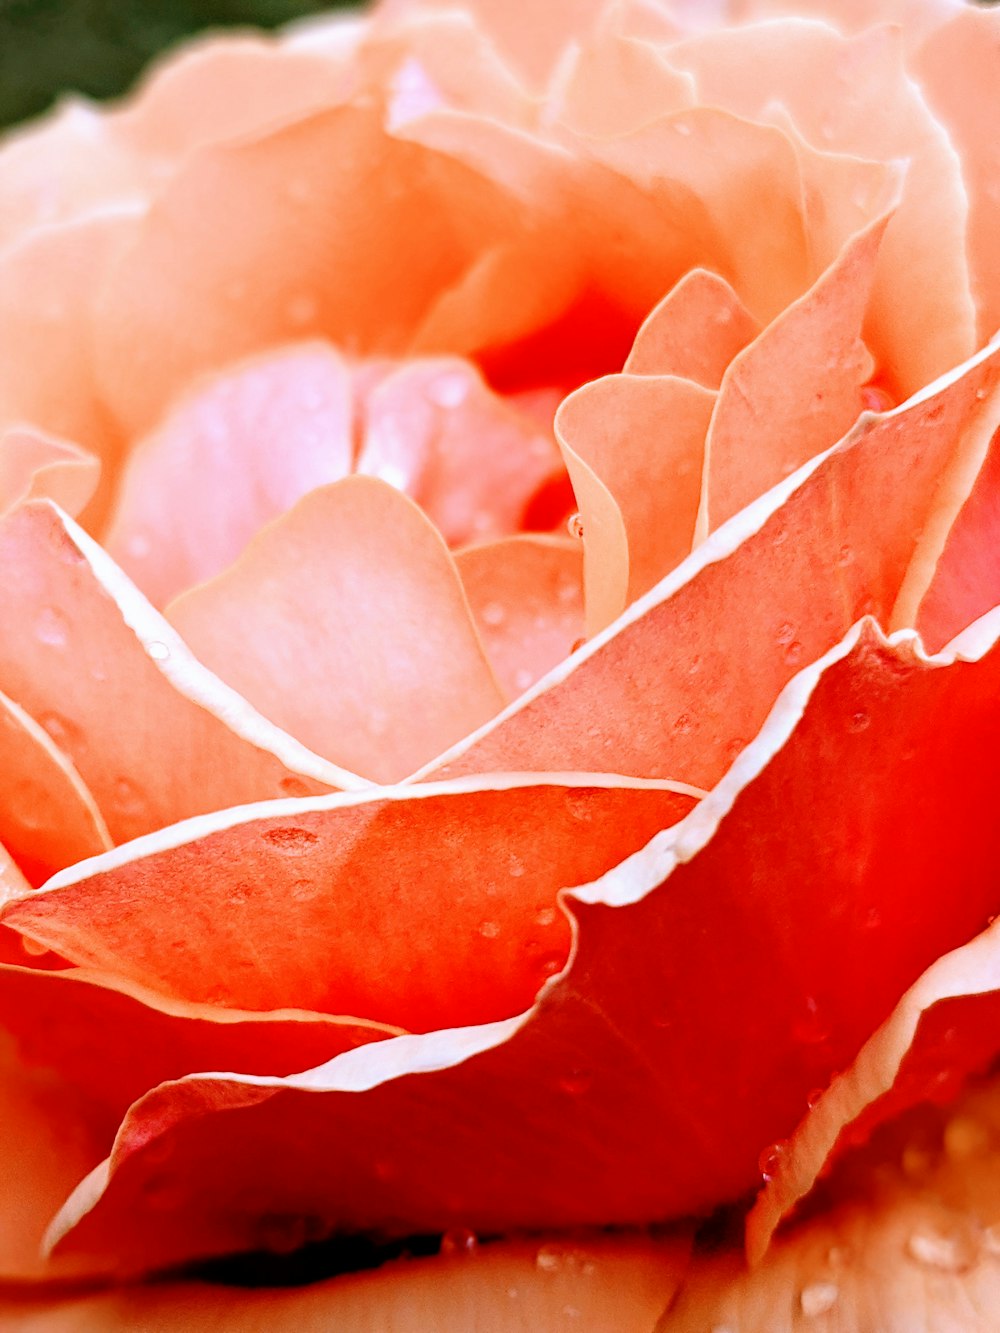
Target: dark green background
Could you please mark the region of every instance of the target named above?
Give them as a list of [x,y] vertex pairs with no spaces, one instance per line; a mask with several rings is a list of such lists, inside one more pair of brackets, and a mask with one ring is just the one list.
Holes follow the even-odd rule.
[[257,0],[0,0],[0,126],[40,113],[60,92],[75,89],[100,98],[123,92],[153,55],[193,31],[220,25],[257,25],[269,27],[330,8],[348,7],[342,0]]

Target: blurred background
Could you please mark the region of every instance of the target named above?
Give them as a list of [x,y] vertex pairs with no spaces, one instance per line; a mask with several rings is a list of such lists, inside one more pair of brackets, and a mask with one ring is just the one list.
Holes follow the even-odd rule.
[[211,27],[250,25],[271,27],[330,8],[348,8],[341,0],[233,0],[0,0],[0,128],[40,113],[62,92],[76,90],[102,99],[125,91],[152,57],[189,34]]

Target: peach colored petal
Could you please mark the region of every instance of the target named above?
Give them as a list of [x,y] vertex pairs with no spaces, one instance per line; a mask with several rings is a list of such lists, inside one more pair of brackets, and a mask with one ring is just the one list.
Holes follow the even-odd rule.
[[656,1325],[656,1333],[703,1333],[707,1330],[733,1329],[743,1333],[786,1333],[813,1328],[859,1333],[993,1333],[1000,1301],[1000,1266],[996,1263],[1000,1183],[996,1085],[971,1092],[956,1106],[953,1118],[927,1112],[884,1136],[879,1154],[870,1154],[833,1187],[838,1206],[820,1213],[778,1241],[762,1264],[749,1272],[736,1253],[695,1258],[682,1289]]
[[735,358],[725,373],[704,450],[704,478],[698,527],[702,537],[746,506],[764,490],[837,441],[857,419],[862,405],[860,387],[872,374],[871,357],[860,338],[880,249],[890,219],[885,216],[855,238],[814,286],[764,330],[756,340]]
[[[125,1267],[253,1245],[253,1219],[269,1212],[323,1216],[332,1228],[405,1234],[465,1226],[481,1233],[598,1222],[606,1225],[699,1211],[740,1195],[758,1178],[760,1154],[794,1128],[811,1092],[848,1063],[905,990],[942,951],[971,939],[996,909],[994,794],[985,782],[998,740],[995,698],[1000,661],[995,622],[939,659],[925,659],[912,635],[886,640],[868,620],[787,686],[759,735],[716,788],[687,816],[598,880],[564,895],[575,929],[570,959],[526,1012],[508,1021],[388,1039],[285,1080],[203,1076],[160,1087],[129,1111],[108,1167],[76,1191],[49,1233],[58,1250],[118,1254]],[[153,1217],[142,1206],[153,1136],[171,1158],[177,1209]],[[11,919],[59,898],[56,888],[15,908]],[[842,985],[846,958],[855,984]]]
[[675,71],[655,46],[604,28],[578,46],[565,72],[561,72],[552,101],[546,105],[545,116],[558,120],[574,132],[595,137],[612,136],[629,132],[645,124],[692,105],[694,88],[691,76]]
[[382,479],[414,498],[451,546],[508,535],[521,529],[527,509],[538,491],[564,474],[554,440],[487,388],[474,366],[455,358],[420,359],[391,372],[368,395],[357,470]]
[[94,797],[116,842],[185,816],[247,800],[361,784],[360,779],[320,760],[267,722],[195,660],[171,629],[92,540],[47,501],[32,501],[0,521],[0,562],[9,573],[0,586],[0,689],[36,719],[73,764]]
[[915,84],[905,75],[899,34],[891,28],[874,29],[847,41],[823,24],[793,19],[750,28],[713,30],[671,49],[671,61],[695,73],[701,98],[742,115],[765,118],[776,102],[787,109],[796,128],[812,146],[885,162],[897,159],[909,162],[900,203],[887,232],[880,261],[866,337],[902,397],[914,392],[973,351],[976,340],[965,243],[966,195],[956,154]]
[[[172,396],[194,376],[276,343],[321,333],[348,350],[390,352],[402,348],[437,293],[518,224],[518,211],[498,187],[455,161],[418,145],[388,136],[373,108],[344,107],[307,117],[255,139],[205,147],[193,154],[162,191],[106,286],[97,308],[98,371],[107,398],[133,434],[149,428]],[[317,171],[323,162],[337,162],[337,171]]]
[[359,1014],[413,1030],[503,1017],[529,1005],[540,985],[566,962],[570,925],[555,903],[558,891],[603,873],[690,810],[695,796],[675,785],[563,775],[545,779],[499,778],[485,788],[479,783],[382,789],[368,797],[349,796],[246,807],[164,831],[51,881],[52,889],[12,906],[6,922],[76,963],[104,969],[178,998],[255,1010],[290,1007]]
[[540,1240],[495,1243],[449,1257],[397,1261],[371,1271],[286,1290],[249,1290],[196,1283],[165,1283],[64,1300],[0,1297],[0,1320],[13,1333],[115,1333],[118,1329],[150,1333],[331,1333],[469,1333],[473,1329],[499,1333],[547,1333],[565,1329],[580,1333],[645,1333],[674,1294],[686,1267],[689,1244],[680,1236],[652,1239],[640,1235],[556,1237]]
[[[0,805],[0,837],[23,870],[36,884],[55,871],[113,846],[105,823],[92,795],[69,759],[40,724],[0,691],[0,769],[3,773],[3,799]],[[46,625],[57,638],[62,626],[53,621],[41,624],[43,632]]]
[[706,435],[717,395],[692,381],[668,376],[621,375],[590,382],[566,399],[557,413],[556,430],[579,504],[583,530],[587,634],[596,634],[686,557],[692,548],[699,502]]
[[947,536],[945,544],[917,613],[916,623],[926,643],[935,650],[1000,602],[1000,435],[999,431],[993,438],[986,457],[965,502]]
[[718,389],[726,369],[735,356],[758,335],[760,329],[728,283],[721,277],[704,269],[693,269],[676,285],[650,314],[640,329],[624,367],[625,372],[638,375],[670,375],[692,380],[709,389]]
[[167,616],[198,657],[264,714],[316,752],[378,781],[396,780],[494,715],[503,701],[477,635],[454,563],[438,532],[413,502],[389,485],[372,477],[354,476],[311,492],[255,538],[235,566],[171,603]]
[[509,699],[515,697],[566,658],[584,635],[583,608],[582,555],[580,543],[546,536],[520,535],[465,549],[457,554],[456,563],[476,625],[497,679]]
[[75,517],[91,498],[99,479],[100,463],[93,455],[64,440],[30,427],[12,427],[0,433],[0,514],[24,499],[50,498]]
[[121,442],[102,405],[92,379],[90,311],[108,267],[136,225],[136,218],[125,213],[108,213],[69,225],[36,230],[20,244],[0,253],[0,425],[27,423],[88,449],[104,461],[116,457]]
[[653,592],[641,599],[616,623],[484,728],[422,771],[421,775],[520,770],[588,771],[601,767],[648,777],[667,773],[710,788],[758,729],[778,692],[800,666],[826,652],[858,617],[868,612],[887,622],[916,549],[922,523],[934,504],[941,480],[968,433],[975,432],[1000,374],[1000,347],[996,344],[910,402],[882,416],[863,416],[852,435],[760,499],[719,530]]
[[103,545],[157,606],[161,606],[186,589],[216,575],[237,558],[256,533],[312,489],[350,474],[354,453],[352,384],[349,368],[334,349],[318,341],[267,354],[223,372],[190,391],[172,409],[165,421],[130,454]]
[[42,1234],[59,1205],[81,1176],[101,1161],[113,1142],[115,1128],[130,1102],[161,1081],[198,1069],[238,1067],[248,1072],[292,1072],[394,1031],[376,1025],[290,1012],[256,1015],[169,1004],[159,997],[115,989],[111,979],[77,971],[57,972],[7,966],[0,968],[0,1007],[5,1015],[0,1040],[4,1070],[0,1100],[5,1188],[0,1199],[0,1278],[63,1277],[82,1265],[44,1262],[40,1254]]
[[[1000,143],[992,128],[997,117],[1000,80],[1000,17],[995,10],[969,5],[959,7],[950,22],[934,30],[914,59],[916,75],[936,115],[942,118],[960,158],[969,201],[967,248],[981,340],[992,335],[1000,326],[1000,254],[995,240],[1000,227]],[[955,70],[961,70],[961,79],[955,77]]]

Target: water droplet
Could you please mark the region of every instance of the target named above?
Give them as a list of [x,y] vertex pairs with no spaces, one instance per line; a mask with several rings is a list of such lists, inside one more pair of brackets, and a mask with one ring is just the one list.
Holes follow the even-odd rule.
[[674,731],[679,734],[684,735],[690,733],[693,726],[691,714],[683,713],[677,717],[674,723]]
[[860,733],[867,729],[870,725],[871,719],[869,713],[862,711],[857,711],[851,715],[848,724],[848,731],[852,733]]
[[792,641],[785,650],[784,658],[787,664],[793,666],[801,661],[803,654],[803,645],[798,641]]
[[286,310],[287,318],[291,324],[299,326],[313,322],[316,318],[319,308],[319,302],[315,295],[308,293],[301,293],[294,296],[289,300]]
[[539,970],[543,977],[547,979],[561,972],[565,964],[566,960],[564,955],[549,954],[542,957],[539,961]]
[[256,1225],[256,1240],[259,1248],[280,1255],[290,1255],[327,1234],[328,1228],[322,1219],[297,1213],[285,1214],[263,1214]]
[[807,1095],[806,1102],[808,1109],[813,1109],[819,1102],[827,1089],[820,1087],[810,1090]]
[[794,626],[789,622],[783,622],[778,628],[775,636],[776,642],[780,645],[784,646],[788,644],[794,639],[795,631]]
[[535,1260],[536,1267],[540,1272],[555,1273],[563,1267],[565,1256],[563,1251],[559,1246],[547,1245],[539,1248]]
[[979,401],[983,401],[987,396],[987,391],[985,387],[980,386],[975,391],[974,396]]
[[128,536],[125,543],[126,552],[131,558],[140,560],[149,556],[151,549],[151,541],[146,535],[136,532]]
[[787,541],[788,535],[787,530],[783,527],[777,527],[773,533],[771,538],[773,547],[780,547]]
[[509,853],[507,861],[507,869],[510,876],[518,878],[524,875],[525,871],[525,866],[523,860],[514,853]]
[[556,920],[557,912],[555,908],[548,907],[540,910],[536,915],[535,921],[539,926],[546,927],[551,926]]
[[983,1228],[980,1234],[980,1241],[982,1249],[987,1253],[993,1256],[1000,1256],[1000,1223],[994,1223]]
[[577,584],[568,580],[560,580],[557,586],[556,595],[558,601],[565,605],[574,603],[580,600],[580,590]]
[[582,539],[584,535],[584,527],[582,517],[580,513],[576,512],[568,519],[567,528],[570,536],[578,539]]
[[836,564],[840,567],[845,567],[854,562],[854,551],[852,546],[848,544],[842,544],[839,549],[836,558]]
[[25,935],[20,935],[20,944],[23,951],[30,956],[42,956],[50,951],[48,946]]
[[919,1178],[928,1174],[934,1166],[935,1159],[933,1154],[927,1149],[911,1144],[904,1149],[901,1158],[901,1164],[904,1174],[911,1178]]
[[273,849],[289,856],[300,856],[313,850],[319,841],[318,834],[306,829],[292,826],[280,826],[265,830],[262,836],[265,842]]
[[440,1255],[448,1257],[473,1255],[478,1248],[478,1239],[475,1233],[467,1228],[456,1227],[445,1232],[441,1239],[440,1246]]
[[929,1229],[916,1231],[909,1236],[905,1246],[908,1257],[922,1267],[957,1274],[971,1266],[971,1254],[955,1235]]
[[515,672],[514,679],[514,685],[517,690],[522,692],[530,687],[534,680],[533,672],[526,668],[520,668]]
[[578,1096],[588,1091],[593,1081],[593,1074],[591,1070],[583,1068],[575,1068],[559,1078],[558,1083],[559,1089],[564,1093],[570,1096]]
[[805,1011],[792,1025],[792,1034],[794,1039],[804,1045],[817,1045],[826,1042],[829,1037],[829,1028],[823,1019],[816,1001],[814,997],[810,996],[806,998]]
[[485,921],[479,927],[479,934],[486,939],[494,939],[498,937],[500,933],[500,927],[495,921]]
[[154,640],[149,642],[145,646],[148,654],[154,661],[166,661],[170,656],[170,648],[163,642]]
[[113,800],[120,813],[126,815],[137,816],[147,812],[147,800],[140,788],[127,778],[121,777],[116,780],[113,787]]
[[279,781],[279,789],[284,796],[298,798],[310,795],[309,785],[302,779],[292,776],[286,776]]
[[488,602],[483,606],[481,614],[483,622],[487,625],[493,627],[497,627],[503,623],[506,614],[503,605],[498,602]]
[[674,131],[678,134],[685,137],[690,136],[692,132],[692,128],[690,124],[683,120],[676,119],[672,122]]
[[289,896],[294,902],[304,903],[316,898],[321,890],[321,884],[315,880],[307,879],[299,879],[291,883],[288,889]]
[[565,802],[568,813],[572,818],[581,822],[589,822],[594,819],[595,807],[599,800],[599,793],[592,788],[568,789],[565,796]]
[[572,653],[576,652],[586,644],[586,638],[578,638],[572,643],[570,651]]
[[783,1142],[777,1142],[765,1148],[761,1153],[758,1160],[758,1164],[761,1175],[765,1181],[770,1181],[780,1169],[787,1151],[787,1144]]
[[83,739],[82,733],[78,727],[68,719],[55,712],[48,712],[40,715],[38,720],[53,741],[63,749],[69,749],[80,745]]
[[893,399],[887,391],[876,385],[868,384],[861,387],[859,396],[863,410],[878,413],[885,412],[893,406]]
[[821,1281],[810,1284],[802,1289],[799,1300],[802,1312],[806,1317],[815,1318],[830,1311],[837,1302],[839,1295],[839,1289],[836,1284],[828,1281]]
[[64,647],[68,641],[69,631],[67,622],[62,613],[53,608],[45,608],[39,613],[36,623],[36,636],[40,642],[48,646],[57,647]]
[[956,1162],[984,1155],[988,1152],[991,1146],[991,1137],[988,1127],[981,1121],[972,1116],[958,1115],[950,1120],[944,1130],[943,1141],[946,1154]]
[[468,376],[458,373],[440,375],[427,384],[425,392],[432,402],[445,409],[455,409],[467,399],[471,386]]

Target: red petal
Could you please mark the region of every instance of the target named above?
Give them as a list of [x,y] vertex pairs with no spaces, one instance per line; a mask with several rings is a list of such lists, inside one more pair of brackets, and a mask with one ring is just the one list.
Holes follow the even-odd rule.
[[342,358],[330,347],[317,343],[263,355],[250,363],[225,371],[187,395],[154,433],[139,444],[127,462],[105,546],[159,607],[187,588],[215,575],[237,558],[255,533],[315,487],[345,477],[352,469],[354,449],[351,375]]
[[190,815],[244,801],[359,784],[361,780],[320,760],[268,723],[192,658],[170,626],[145,601],[95,543],[46,501],[33,501],[0,521],[0,561],[10,573],[0,586],[0,689],[33,716],[70,758],[95,799],[116,842]]
[[476,633],[453,560],[436,530],[413,502],[392,487],[372,478],[356,476],[314,491],[258,535],[235,566],[171,604],[168,617],[201,659],[270,719],[317,752],[378,781],[395,781],[493,716],[503,701]]
[[467,549],[456,556],[456,563],[478,630],[497,678],[508,697],[514,698],[569,655],[584,634],[583,609],[582,552],[579,543],[550,537],[522,535]]
[[704,269],[694,269],[679,282],[650,314],[640,329],[624,367],[625,371],[637,375],[671,375],[692,380],[710,389],[718,389],[728,364],[759,332],[759,327],[726,280]]
[[692,797],[667,786],[608,778],[524,780],[507,776],[492,783],[400,788],[361,799],[355,794],[275,809],[268,803],[169,829],[52,881],[50,888],[11,907],[7,922],[77,963],[109,970],[175,997],[257,1010],[286,1006],[363,1015],[415,1030],[503,1017],[528,1005],[544,980],[565,963],[570,925],[555,903],[558,891],[602,874],[692,808]]
[[1000,350],[993,347],[910,404],[882,416],[864,418],[850,437],[734,518],[619,621],[488,726],[423,771],[452,776],[473,771],[591,771],[602,768],[649,777],[666,775],[709,789],[759,728],[777,693],[800,666],[826,652],[858,617],[868,612],[887,622],[915,553],[924,520],[934,509],[941,481],[968,439],[976,438],[1000,374]]
[[[119,1138],[108,1180],[96,1178],[68,1204],[57,1230],[69,1250],[118,1250],[126,1264],[164,1262],[196,1252],[252,1246],[255,1218],[272,1211],[320,1215],[337,1228],[408,1232],[462,1225],[484,1231],[656,1218],[703,1209],[740,1194],[755,1181],[761,1149],[788,1134],[814,1088],[846,1064],[921,971],[945,950],[971,938],[999,903],[989,868],[1000,849],[986,774],[1000,738],[995,699],[1000,655],[984,628],[957,663],[923,660],[911,637],[889,644],[866,622],[823,660],[800,674],[783,693],[763,731],[719,786],[686,818],[603,878],[566,898],[578,923],[570,963],[520,1018],[489,1025],[387,1040],[285,1080],[192,1079],[162,1087],[132,1109]],[[154,1132],[174,1153],[171,1179],[180,1193],[175,1212],[151,1216],[141,1204],[153,1168],[147,1157]],[[16,909],[39,910],[53,892]],[[846,957],[855,984],[842,984]]]

